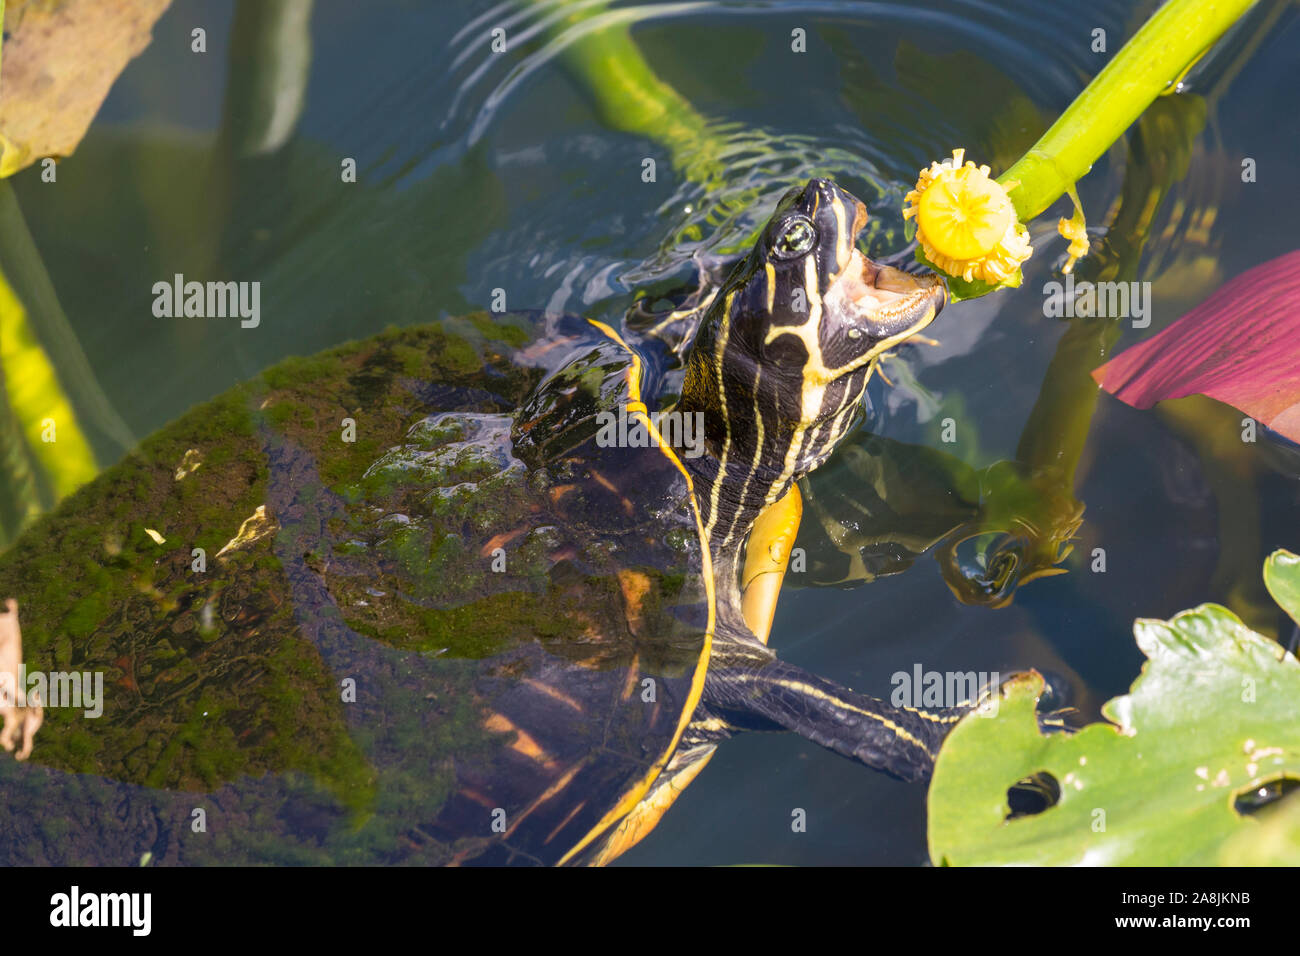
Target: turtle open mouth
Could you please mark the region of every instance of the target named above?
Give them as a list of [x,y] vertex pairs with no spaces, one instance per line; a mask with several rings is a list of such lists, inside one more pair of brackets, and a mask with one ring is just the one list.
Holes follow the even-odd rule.
[[899,335],[909,330],[918,331],[938,314],[947,299],[942,279],[934,275],[916,275],[873,262],[855,248],[846,267],[830,285],[823,299],[826,308],[833,311],[848,334],[852,336],[854,328],[878,340]]

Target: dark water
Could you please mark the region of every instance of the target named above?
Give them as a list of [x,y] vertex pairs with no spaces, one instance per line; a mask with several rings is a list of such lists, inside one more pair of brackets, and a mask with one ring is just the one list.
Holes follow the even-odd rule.
[[[637,287],[665,288],[691,277],[690,253],[735,249],[792,182],[826,173],[869,200],[881,223],[868,250],[881,255],[901,247],[898,209],[919,168],[959,147],[1000,171],[1028,147],[1158,4],[770,2],[620,5],[647,60],[736,150],[722,183],[709,193],[674,176],[662,146],[603,124],[536,25],[549,4],[527,13],[492,2],[315,3],[308,42],[285,41],[301,57],[301,110],[266,136],[244,114],[253,44],[230,4],[177,1],[158,23],[153,44],[122,75],[81,148],[59,167],[57,188],[30,170],[13,180],[19,202],[71,327],[105,396],[86,418],[101,463],[182,412],[285,357],[488,305],[493,288],[505,288],[510,308],[580,313],[619,322]],[[1087,508],[1067,574],[1030,582],[1002,609],[960,604],[928,555],[902,573],[849,587],[792,587],[781,600],[772,641],[785,658],[865,692],[888,697],[891,673],[902,670],[1048,671],[1084,714],[1127,687],[1141,664],[1129,632],[1134,616],[1163,616],[1210,599],[1277,633],[1255,570],[1274,547],[1300,548],[1300,504],[1293,461],[1267,442],[1221,462],[1205,434],[1234,415],[1181,424],[1100,396],[1074,476],[1074,495]],[[1300,140],[1292,115],[1300,21],[1293,6],[1262,2],[1230,41],[1157,106],[1163,120],[1112,148],[1078,189],[1099,238],[1125,188],[1161,199],[1140,226],[1122,217],[1098,259],[1124,278],[1151,282],[1151,327],[1123,326],[1119,348],[1159,331],[1235,274],[1290,249],[1300,198],[1289,179]],[[646,842],[624,857],[625,863],[920,863],[925,859],[924,790],[879,777],[791,736],[751,736],[727,743]],[[907,348],[891,374],[897,388],[874,382],[864,430],[940,450],[976,469],[1015,456],[1040,390],[1065,376],[1048,368],[1070,324],[1043,316],[1043,285],[1057,276],[1065,245],[1041,219],[1022,289],[950,307],[931,330],[940,346]],[[262,282],[261,325],[154,319],[151,287],[176,273]],[[486,53],[486,30],[503,21],[519,39],[504,55]],[[807,30],[809,53],[789,53],[792,28]],[[190,53],[191,29],[207,29],[208,53]],[[643,158],[659,158],[658,182],[641,182]],[[1092,30],[1106,29],[1110,53],[1091,52]],[[791,833],[791,809],[807,810],[808,832]],[[339,182],[343,158],[356,159],[357,183]],[[1106,549],[1107,574],[1091,573],[1088,556]],[[1242,158],[1256,160],[1258,182],[1241,182]],[[939,422],[955,420],[959,441],[942,443]]]

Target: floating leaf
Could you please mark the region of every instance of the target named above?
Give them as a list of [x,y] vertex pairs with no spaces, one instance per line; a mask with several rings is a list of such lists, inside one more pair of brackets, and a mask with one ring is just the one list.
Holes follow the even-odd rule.
[[[1109,701],[1102,710],[1109,723],[1094,723],[1074,734],[1040,733],[1034,708],[1044,684],[1036,673],[1004,684],[999,712],[994,718],[967,717],[954,731],[939,755],[929,796],[931,854],[936,863],[971,864],[1210,865],[1232,860],[1300,864],[1299,837],[1276,838],[1273,806],[1252,813],[1251,795],[1293,785],[1300,777],[1300,727],[1294,718],[1300,695],[1300,663],[1272,641],[1248,628],[1226,608],[1208,603],[1166,621],[1140,620],[1134,625],[1138,644],[1149,660],[1128,694]],[[1300,558],[1278,551],[1265,563],[1271,591],[1292,615],[1300,613]],[[1024,780],[1049,805],[1013,818],[1008,791]]]
[[1300,441],[1300,249],[1253,268],[1229,282],[1202,304],[1155,336],[1127,350],[1092,373],[1101,387],[1133,407],[1146,408],[1158,401],[1200,393],[1237,408],[1293,440]]
[[1267,589],[1274,599],[1296,623],[1300,625],[1300,557],[1287,551],[1279,549],[1273,553],[1265,564],[1264,579]]
[[1220,856],[1220,863],[1227,866],[1257,866],[1300,861],[1300,796],[1293,794],[1259,814],[1258,827],[1244,827],[1226,843]]
[[0,177],[8,176],[46,156],[69,156],[80,142],[111,87],[128,62],[148,46],[153,25],[171,0],[61,0],[55,4],[38,0],[10,0],[4,21],[3,97],[0,101]]

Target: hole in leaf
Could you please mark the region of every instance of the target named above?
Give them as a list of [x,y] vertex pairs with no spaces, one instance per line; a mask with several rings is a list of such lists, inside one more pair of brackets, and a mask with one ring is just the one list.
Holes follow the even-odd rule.
[[1300,790],[1300,779],[1284,777],[1266,782],[1260,786],[1238,795],[1234,800],[1234,809],[1240,814],[1250,816],[1272,811],[1282,798],[1293,792]]
[[1061,795],[1060,785],[1054,776],[1043,770],[1020,780],[1007,791],[1007,800],[1010,811],[1005,819],[1009,820],[1041,813],[1058,803]]
[[1072,707],[1073,690],[1067,677],[1061,673],[1040,667],[1039,671],[1044,681],[1044,687],[1038,701],[1037,710],[1041,713],[1048,713]]

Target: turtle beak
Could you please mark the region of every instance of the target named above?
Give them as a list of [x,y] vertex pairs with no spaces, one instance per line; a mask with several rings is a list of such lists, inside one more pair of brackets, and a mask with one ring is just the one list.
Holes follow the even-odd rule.
[[836,309],[845,329],[858,329],[875,340],[892,339],[918,332],[934,320],[946,302],[946,290],[941,279],[933,274],[916,275],[872,261],[855,248],[848,265],[831,284],[825,297],[827,305]]

